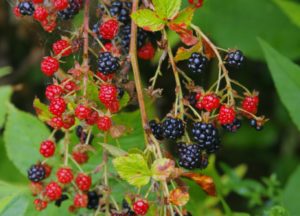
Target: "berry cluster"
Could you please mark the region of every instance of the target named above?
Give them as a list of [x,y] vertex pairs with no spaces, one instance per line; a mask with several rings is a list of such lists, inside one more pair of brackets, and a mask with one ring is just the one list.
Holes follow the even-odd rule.
[[77,14],[78,14],[83,5],[83,0],[52,0],[47,3],[41,0],[25,0],[20,2],[14,7],[13,11],[16,17],[31,16],[40,23],[44,30],[48,32],[52,32],[56,28],[57,24],[57,18],[61,20],[66,20],[71,19]]

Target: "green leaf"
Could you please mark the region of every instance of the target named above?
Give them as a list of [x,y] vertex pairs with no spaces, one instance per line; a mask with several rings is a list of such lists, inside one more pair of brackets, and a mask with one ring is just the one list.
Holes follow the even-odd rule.
[[292,174],[287,183],[283,193],[282,199],[283,205],[289,212],[291,216],[296,215],[298,215],[300,211],[300,207],[299,203],[300,197],[300,189],[299,185],[300,179],[300,166],[298,166],[298,167],[294,173]]
[[2,104],[0,107],[0,127],[2,127],[5,121],[6,116],[7,112],[7,106],[4,105],[9,102],[13,91],[12,92],[12,88],[9,86],[3,86],[1,87],[0,88],[0,100]]
[[156,13],[148,9],[141,9],[132,14],[131,15],[132,18],[137,25],[145,30],[150,31],[158,31],[163,29],[165,24],[165,22],[161,19],[158,17]]
[[299,14],[300,8],[300,4],[292,1],[274,0],[274,1],[282,10],[290,19],[293,23],[299,27],[300,27],[300,12]]
[[29,201],[27,196],[23,195],[19,196],[17,196],[10,200],[2,211],[0,211],[0,215],[3,216],[16,216],[16,215],[20,216],[24,215],[29,204]]
[[[269,0],[231,0],[230,3],[228,1],[210,0],[205,2],[204,6],[199,10],[196,11],[193,21],[197,25],[213,40],[215,44],[224,48],[237,48],[242,50],[248,58],[258,59],[262,60],[264,57],[256,38],[261,37],[267,41],[278,51],[290,58],[296,59],[300,57],[300,42],[299,38],[300,32],[300,28],[294,25],[273,1]],[[183,5],[188,6],[188,1],[183,1]]]
[[33,105],[36,112],[38,116],[38,118],[42,121],[46,122],[50,120],[53,116],[53,114],[48,110],[48,106],[40,101],[40,99],[36,97],[34,100]]
[[0,78],[1,78],[11,73],[12,72],[12,68],[8,66],[4,67],[1,67],[0,70]]
[[112,156],[117,157],[124,156],[128,154],[128,153],[120,148],[116,147],[116,146],[103,143],[99,144],[108,151]]
[[176,62],[185,60],[189,59],[192,54],[192,53],[197,52],[199,52],[201,50],[202,46],[202,42],[200,39],[199,42],[192,47],[188,49],[187,49],[183,47],[179,47],[176,53],[176,55],[174,59]]
[[268,44],[262,40],[259,40],[265,54],[267,61],[269,69],[271,72],[277,90],[279,94],[281,100],[287,109],[293,121],[297,126],[300,131],[300,115],[299,111],[300,101],[300,67],[295,64],[287,58],[279,53],[273,48]]
[[29,114],[16,109],[13,105],[9,104],[8,107],[8,117],[4,134],[4,139],[7,153],[8,157],[13,163],[20,171],[20,172],[26,176],[27,170],[30,166],[42,158],[41,157],[38,150],[40,143],[50,135],[48,128],[41,122],[35,117]]
[[176,17],[171,22],[171,23],[180,24],[186,24],[184,25],[189,26],[191,23],[194,15],[195,9],[194,7],[188,7],[178,13]]
[[146,161],[142,155],[138,154],[130,154],[127,156],[118,157],[113,160],[113,164],[121,178],[125,180],[130,184],[134,186],[140,187],[146,185],[150,181],[151,173]]
[[177,14],[180,9],[181,4],[181,0],[153,0],[152,2],[154,6],[156,13],[157,11],[158,16],[162,18],[163,19],[171,19]]
[[270,209],[264,212],[264,216],[290,216],[290,215],[286,209],[281,206],[277,205],[270,208]]

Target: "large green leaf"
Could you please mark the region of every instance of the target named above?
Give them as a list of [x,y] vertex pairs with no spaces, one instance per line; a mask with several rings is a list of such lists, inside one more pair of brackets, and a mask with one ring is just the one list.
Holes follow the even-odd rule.
[[299,27],[300,27],[300,4],[293,1],[274,0],[274,1],[283,11],[290,19],[291,21]]
[[[205,2],[204,6],[195,12],[194,23],[200,26],[202,29],[218,46],[226,48],[238,48],[244,51],[247,57],[257,59],[263,59],[263,55],[257,42],[256,37],[262,37],[279,51],[290,58],[296,58],[300,57],[300,41],[299,39],[300,31],[278,7],[272,0],[234,0],[228,1],[210,0]],[[188,5],[188,1],[182,1],[187,5]]]
[[16,196],[11,200],[10,200],[0,213],[1,216],[23,216],[25,213],[29,203],[28,196],[24,195],[19,195],[21,196]]
[[267,60],[268,66],[271,72],[276,88],[283,103],[287,109],[293,121],[297,126],[300,131],[300,115],[299,111],[300,101],[300,67],[295,64],[287,58],[279,53],[273,48],[268,44],[262,40],[259,41],[262,47]]
[[9,158],[20,171],[22,174],[26,175],[26,171],[30,166],[42,158],[41,157],[38,151],[40,142],[47,138],[50,134],[46,126],[35,117],[27,113],[21,111],[17,109],[12,105],[8,103],[8,117],[4,134],[4,138],[7,154]]
[[181,0],[155,0],[151,1],[153,2],[155,9],[155,10],[160,17],[164,19],[169,19],[175,16],[178,12],[180,8],[181,4]]
[[300,189],[299,185],[300,179],[300,165],[292,175],[289,180],[284,190],[282,199],[283,205],[289,212],[291,216],[295,216],[299,215],[300,209],[299,201],[300,199]]
[[140,27],[146,30],[151,31],[158,31],[164,28],[165,22],[161,19],[159,18],[155,12],[148,9],[141,9],[132,14],[131,16],[135,23]]
[[2,104],[2,106],[0,106],[0,127],[2,127],[4,123],[7,112],[7,106],[4,105],[8,102],[9,102],[12,92],[12,88],[9,86],[3,86],[1,87],[0,88],[0,100]]

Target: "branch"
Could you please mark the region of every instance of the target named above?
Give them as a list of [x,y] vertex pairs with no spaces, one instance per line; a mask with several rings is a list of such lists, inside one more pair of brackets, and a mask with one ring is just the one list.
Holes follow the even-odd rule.
[[89,14],[90,0],[85,0],[84,10],[84,14],[83,33],[83,40],[84,44],[83,51],[83,61],[82,66],[84,69],[84,81],[83,79],[84,85],[84,96],[86,96],[88,76],[89,68],[89,58],[88,54],[89,50]]

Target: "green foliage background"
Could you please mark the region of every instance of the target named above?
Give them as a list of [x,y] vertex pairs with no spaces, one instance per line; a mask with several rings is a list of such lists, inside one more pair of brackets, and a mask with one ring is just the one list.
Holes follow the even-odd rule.
[[[266,114],[271,120],[262,132],[256,132],[245,124],[238,134],[224,134],[222,149],[216,158],[211,158],[209,168],[204,172],[214,177],[219,195],[215,198],[209,198],[193,183],[187,182],[191,188],[191,199],[187,208],[196,215],[214,216],[223,215],[245,216],[249,215],[294,216],[300,215],[300,168],[299,164],[300,124],[300,20],[300,3],[292,0],[207,0],[203,8],[199,9],[193,21],[198,25],[220,46],[226,48],[231,47],[240,49],[247,55],[247,62],[244,69],[231,75],[248,86],[261,92],[261,103],[260,112]],[[0,215],[69,215],[65,208],[58,209],[52,206],[44,213],[36,213],[31,205],[32,199],[27,188],[26,168],[40,158],[37,151],[39,143],[50,133],[47,127],[33,116],[32,102],[36,94],[43,99],[43,94],[46,84],[50,82],[39,72],[39,61],[54,40],[58,39],[57,34],[49,35],[45,34],[38,25],[27,20],[16,21],[11,13],[9,2],[0,1],[0,85],[0,125],[1,129],[0,144]],[[120,140],[124,149],[142,146],[143,140],[140,127],[135,126],[140,119],[137,111],[131,114],[121,115],[116,121],[126,120],[130,126],[136,129],[134,133]],[[173,85],[164,81],[172,79],[165,73],[159,84],[171,98],[158,101],[157,107],[161,116],[170,108],[173,95]],[[143,73],[145,81],[153,75],[154,67],[149,63],[144,63]],[[212,65],[207,80],[202,81],[197,77],[193,77],[200,83],[206,86],[216,77],[215,69]],[[67,27],[78,26],[82,19],[80,15]],[[177,36],[171,35],[175,47],[178,41]],[[64,33],[64,26],[57,32]],[[116,193],[123,188],[116,186]],[[97,163],[97,155],[91,161]]]

